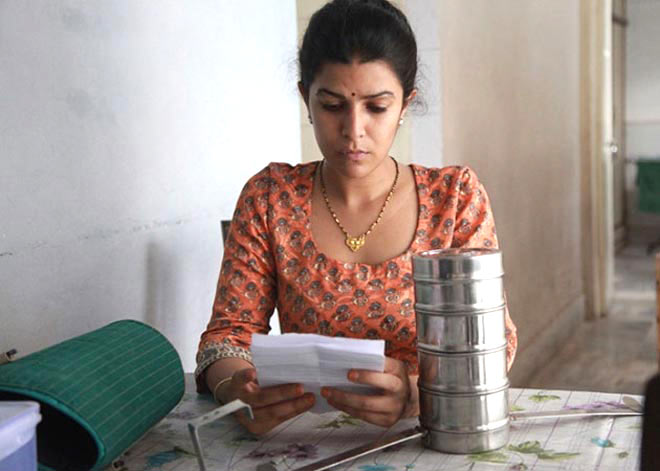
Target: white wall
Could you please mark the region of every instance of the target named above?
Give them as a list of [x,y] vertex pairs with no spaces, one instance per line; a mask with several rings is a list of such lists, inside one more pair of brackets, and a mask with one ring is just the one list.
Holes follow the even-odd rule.
[[142,319],[159,329],[176,345],[187,371],[192,370],[198,337],[209,318],[222,251],[219,220],[231,218],[236,198],[245,180],[271,161],[300,162],[300,121],[295,85],[296,13],[295,0],[152,1],[114,0],[110,2],[10,0],[0,3],[0,352],[16,346],[23,355],[122,318]]
[[[626,55],[626,152],[629,157],[652,156],[660,158],[660,1],[636,0],[628,3],[628,19]],[[660,226],[660,216],[646,213],[639,213],[636,208],[637,198],[635,183],[636,169],[634,165],[628,165],[627,185],[629,209],[629,221],[632,226],[649,225]]]
[[410,123],[410,153],[412,162],[431,167],[441,167],[452,164],[443,160],[442,86],[442,64],[440,26],[441,3],[437,1],[419,0],[405,0],[405,12],[416,36],[420,65],[418,71],[418,84],[420,97],[424,106],[409,113],[407,119]]
[[509,377],[513,384],[523,385],[549,357],[562,348],[563,343],[584,316],[584,287],[582,278],[580,186],[580,3],[573,0],[531,1],[509,0],[441,0],[440,5],[440,29],[442,53],[442,89],[443,157],[446,164],[468,164],[475,170],[489,193],[504,259],[505,281],[511,315],[518,328],[519,344],[517,358]]

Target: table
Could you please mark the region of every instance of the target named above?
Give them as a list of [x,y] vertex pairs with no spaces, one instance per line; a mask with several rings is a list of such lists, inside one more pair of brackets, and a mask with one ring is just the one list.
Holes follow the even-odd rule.
[[[517,471],[528,470],[638,470],[639,446],[641,439],[641,417],[592,417],[521,421],[511,424],[509,446],[494,452],[474,455],[449,455],[425,449],[418,439],[378,452],[337,468],[342,471],[497,470]],[[255,471],[261,464],[274,463],[274,469],[290,471],[317,460],[417,425],[416,418],[402,421],[390,430],[367,424],[338,412],[319,415],[307,413],[282,424],[260,440],[251,436],[229,417],[203,427],[200,433],[209,469],[215,471]],[[196,394],[191,376],[187,374],[185,395],[177,407],[122,457],[124,471],[195,471],[199,470],[186,423],[189,419],[207,412],[217,407],[209,397]],[[622,394],[576,391],[557,391],[511,388],[510,393],[511,410],[555,410],[569,407],[596,408],[621,404]]]

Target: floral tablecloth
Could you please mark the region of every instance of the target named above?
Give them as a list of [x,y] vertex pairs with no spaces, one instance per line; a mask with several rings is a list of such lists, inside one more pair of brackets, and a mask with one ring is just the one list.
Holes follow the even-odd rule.
[[[519,421],[511,424],[509,445],[494,452],[470,455],[449,455],[425,449],[418,439],[374,453],[336,469],[344,471],[493,470],[638,470],[639,446],[641,438],[641,417],[590,417]],[[253,438],[229,417],[203,427],[200,432],[209,471],[236,471],[264,469],[292,470],[320,459],[417,425],[416,419],[405,420],[389,430],[367,424],[337,412],[320,415],[306,413],[281,425],[261,439]],[[186,377],[186,395],[175,409],[122,457],[116,468],[125,471],[195,471],[199,470],[186,422],[217,407],[209,398],[195,394],[191,377]],[[568,408],[597,408],[621,405],[622,394],[575,391],[545,391],[533,389],[510,389],[510,409],[519,411],[554,410]]]

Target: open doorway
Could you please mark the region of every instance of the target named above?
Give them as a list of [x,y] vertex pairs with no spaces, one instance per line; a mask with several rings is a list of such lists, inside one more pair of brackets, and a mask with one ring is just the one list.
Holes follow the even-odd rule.
[[[630,96],[630,57],[631,53],[630,34],[637,14],[649,18],[650,11],[640,12],[641,4],[648,10],[657,10],[656,20],[660,20],[660,0],[585,0],[582,5],[582,78],[581,83],[583,162],[583,257],[588,315],[593,321],[581,325],[556,358],[532,380],[535,384],[547,387],[642,393],[645,381],[657,370],[657,348],[655,310],[654,266],[644,247],[640,247],[635,237],[637,227],[642,220],[635,211],[629,188],[631,166],[630,159],[636,157],[630,151],[640,144],[631,131],[630,112],[625,109]],[[660,45],[660,27],[658,27],[654,42]],[[660,119],[660,99],[656,105]],[[630,10],[632,5],[635,14],[631,19]],[[656,82],[660,83],[659,67]],[[615,256],[615,247],[620,248]]]
[[[660,238],[660,196],[649,198],[649,193],[641,190],[650,190],[647,186],[639,187],[638,170],[642,170],[641,179],[645,182],[653,183],[654,176],[644,172],[660,166],[660,59],[660,0],[628,0],[627,5],[626,52],[626,103],[625,126],[626,142],[625,151],[627,164],[625,184],[626,198],[626,222],[628,233],[627,240],[633,244],[645,245],[651,249],[650,244]],[[649,165],[640,167],[640,161],[649,160]]]

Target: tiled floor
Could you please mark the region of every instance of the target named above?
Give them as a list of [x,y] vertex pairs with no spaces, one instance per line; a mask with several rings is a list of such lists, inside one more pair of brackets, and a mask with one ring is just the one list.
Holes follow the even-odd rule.
[[646,245],[638,242],[625,248],[616,258],[615,271],[615,296],[612,311],[607,318],[582,324],[560,353],[530,380],[529,386],[551,389],[572,389],[643,394],[645,382],[658,371],[655,290],[655,264],[654,255],[646,255]]

